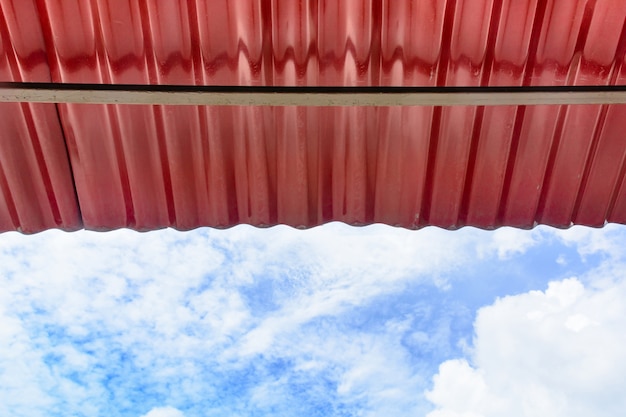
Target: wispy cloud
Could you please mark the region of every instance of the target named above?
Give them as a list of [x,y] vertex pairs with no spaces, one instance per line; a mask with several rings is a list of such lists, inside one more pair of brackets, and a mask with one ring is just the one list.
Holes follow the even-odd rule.
[[[467,276],[480,277],[486,289],[501,278],[488,274],[494,263],[512,265],[545,242],[573,247],[586,257],[583,240],[540,228],[527,236],[517,230],[494,233],[468,228],[453,232],[432,228],[413,232],[384,226],[358,228],[331,224],[303,232],[285,227],[262,229],[240,226],[225,231],[202,229],[184,233],[168,230],[143,234],[125,230],[107,233],[49,231],[32,237],[11,233],[0,235],[0,415],[42,416],[88,415],[164,417],[284,415],[425,415],[433,407],[423,396],[440,362],[463,353],[474,314],[473,305],[459,288],[468,288]],[[570,313],[569,326],[583,333],[600,321],[584,312]],[[470,361],[468,375],[480,370]],[[501,293],[493,290],[485,298],[492,300]]]

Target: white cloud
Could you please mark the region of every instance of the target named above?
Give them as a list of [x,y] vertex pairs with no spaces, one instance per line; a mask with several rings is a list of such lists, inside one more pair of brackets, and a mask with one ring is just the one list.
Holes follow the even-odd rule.
[[281,229],[269,229],[274,232],[268,239],[272,244],[253,254],[255,269],[264,263],[272,265],[275,260],[291,257],[290,266],[285,270],[285,263],[281,262],[276,264],[289,281],[289,289],[279,301],[279,308],[258,321],[226,355],[241,357],[263,353],[269,350],[277,336],[291,334],[303,325],[317,318],[337,316],[352,308],[365,305],[378,297],[388,294],[401,292],[408,284],[422,283],[445,288],[448,283],[440,277],[475,259],[475,243],[485,231],[466,229],[462,232],[452,232],[434,228],[421,230],[417,233],[405,230],[378,225],[362,228],[351,228],[341,224],[331,224],[324,227],[290,233],[278,233]]
[[169,406],[165,407],[158,407],[154,408],[141,417],[185,417],[182,411],[172,407]]
[[[202,234],[188,234],[183,238],[178,232],[164,231],[148,235],[123,230],[110,233],[79,232],[70,234],[54,230],[30,237],[8,233],[0,239],[0,329],[0,340],[0,414],[42,416],[74,414],[81,415],[103,415],[124,404],[134,393],[130,386],[142,372],[134,371],[122,378],[118,375],[133,362],[122,358],[132,358],[137,365],[154,366],[163,356],[174,364],[191,350],[200,350],[219,339],[210,335],[229,336],[247,309],[230,296],[220,297],[218,287],[209,303],[221,313],[210,315],[210,320],[198,320],[206,306],[195,300],[203,295],[193,290],[205,282],[205,275],[218,270],[224,257],[209,245]],[[186,325],[200,326],[204,337],[187,341],[179,335]],[[116,378],[120,381],[106,388],[110,378]]]
[[619,284],[601,289],[587,288],[576,278],[551,283],[546,291],[533,291],[520,295],[506,297],[479,311],[475,324],[475,338],[471,366],[464,360],[451,360],[443,363],[434,379],[434,388],[425,395],[438,407],[428,417],[459,416],[525,416],[615,416],[626,408],[626,397],[622,394],[626,383],[626,310],[626,279]]
[[624,255],[623,244],[623,225],[610,224],[600,229],[596,229],[580,226],[575,226],[568,229],[563,229],[543,228],[543,231],[554,235],[564,243],[571,246],[575,246],[580,255],[584,258],[589,255],[600,253],[616,258],[620,258]]
[[[6,314],[0,305],[0,388],[0,415],[24,415],[31,414],[44,415],[45,411],[55,404],[54,398],[48,390],[54,385],[54,379],[44,364],[40,353],[32,349],[33,341],[23,327],[19,319]],[[24,398],[29,398],[28,403],[25,403]]]
[[495,252],[500,260],[508,259],[515,255],[519,255],[523,254],[529,249],[539,243],[542,229],[538,228],[531,230],[524,230],[507,227],[502,227],[488,233],[490,234],[486,238],[486,243],[482,243],[478,249],[480,256],[488,256]]
[[[187,233],[166,230],[145,234],[124,230],[108,233],[67,233],[52,231],[33,236],[7,233],[0,240],[0,390],[0,415],[141,415],[151,407],[166,404],[185,410],[185,416],[250,415],[250,411],[289,415],[321,410],[326,414],[393,415],[425,415],[428,407],[421,395],[433,370],[427,353],[447,351],[453,346],[451,309],[441,309],[443,317],[434,316],[429,296],[447,294],[469,267],[516,256],[553,235],[537,229],[527,236],[503,228],[494,233],[468,228],[452,232],[434,228],[412,231],[381,226],[354,228],[337,223],[303,231],[283,227],[263,229],[242,226],[223,231],[202,229]],[[548,307],[571,309],[561,317],[561,331],[579,336],[605,328],[603,318],[576,308],[590,291],[599,291],[612,285],[591,287],[553,285],[548,291],[531,294],[547,301],[526,311],[526,321],[549,322],[556,313]],[[461,362],[442,368],[441,383],[446,381],[445,373],[464,372],[465,378],[483,382],[485,398],[496,400],[501,394],[492,390],[491,374],[472,361],[473,367]],[[396,310],[391,300],[400,299],[411,306],[401,315],[383,316],[381,309]],[[176,412],[176,408],[156,408],[152,413]]]
[[[403,348],[400,342],[403,332],[392,328],[373,333],[368,333],[345,329],[337,329],[330,326],[325,328],[307,331],[303,329],[281,336],[265,354],[271,358],[277,358],[293,360],[299,372],[308,372],[312,379],[320,381],[331,380],[334,390],[318,392],[320,402],[330,402],[337,407],[342,404],[351,407],[358,406],[359,414],[365,416],[379,415],[384,411],[394,415],[414,415],[419,413],[422,402],[415,396],[426,383],[416,367],[411,364],[410,352]],[[279,386],[273,386],[271,391],[265,390],[264,396],[280,397],[281,390],[293,381],[283,380]],[[315,384],[309,391],[311,397],[316,393]]]
[[[492,396],[481,372],[474,369],[464,360],[450,360],[443,363],[439,368],[439,373],[434,377],[435,389],[426,393],[426,398],[441,408],[430,413],[429,417],[478,417],[491,414],[499,416],[502,411],[502,401]],[[457,395],[453,398],[449,397],[451,394]]]
[[[227,388],[219,378],[250,368],[255,386],[242,385],[234,394],[270,406],[263,398],[290,393],[293,382],[312,388],[321,404],[349,404],[374,410],[392,407],[414,410],[416,401],[412,393],[421,391],[425,381],[414,376],[399,338],[411,329],[395,326],[373,332],[347,329],[336,318],[381,297],[401,292],[410,284],[444,285],[444,275],[475,259],[473,252],[481,231],[471,230],[455,233],[432,228],[416,232],[382,226],[355,228],[334,224],[301,232],[283,226],[264,230],[241,226],[226,231],[202,230],[186,233],[166,230],[145,234],[124,230],[107,233],[50,231],[29,237],[9,232],[0,238],[0,334],[0,357],[6,372],[0,373],[0,414],[54,415],[69,410],[76,414],[94,415],[115,414],[119,407],[131,407],[135,396],[153,395],[179,407],[192,399],[198,403]],[[263,366],[284,360],[289,362],[278,376],[264,375]],[[249,304],[260,296],[245,296],[265,286],[270,288],[263,306]],[[312,386],[308,378],[322,374],[329,382]],[[30,393],[36,401],[26,401],[19,393]],[[222,405],[224,413],[235,409]],[[330,320],[319,328],[319,320]],[[431,334],[427,343],[436,343]]]

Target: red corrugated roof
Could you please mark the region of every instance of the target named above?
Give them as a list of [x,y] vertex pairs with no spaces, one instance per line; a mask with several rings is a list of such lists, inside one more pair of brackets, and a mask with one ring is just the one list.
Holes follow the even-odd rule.
[[[308,227],[335,220],[353,224],[384,223],[412,228],[430,225],[453,228],[470,225],[489,229],[504,225],[528,228],[538,223],[568,228],[572,223],[600,226],[608,222],[626,223],[625,154],[626,107],[622,105],[459,106],[453,107],[229,107],[0,103],[0,230],[40,231],[48,228],[105,230],[123,227],[148,230],[165,227],[188,229],[203,226],[224,227],[241,223]],[[626,2],[619,0],[590,1],[530,0],[179,0],[0,0],[0,81],[119,84],[342,86],[506,86],[625,85]]]

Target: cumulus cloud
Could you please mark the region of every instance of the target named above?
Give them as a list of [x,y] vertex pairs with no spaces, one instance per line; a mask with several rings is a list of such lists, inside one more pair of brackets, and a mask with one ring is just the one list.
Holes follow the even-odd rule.
[[475,324],[474,347],[470,365],[465,359],[452,360],[442,363],[434,380],[434,388],[425,394],[437,407],[428,417],[544,416],[616,416],[626,408],[626,397],[622,394],[626,383],[626,352],[623,348],[626,344],[626,303],[626,281],[603,288],[586,288],[576,277],[551,283],[545,291],[534,291],[501,299],[479,311]]

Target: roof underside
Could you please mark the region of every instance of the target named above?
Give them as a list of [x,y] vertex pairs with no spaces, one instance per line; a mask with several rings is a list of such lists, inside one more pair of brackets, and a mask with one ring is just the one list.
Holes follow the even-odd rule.
[[[242,223],[264,226],[276,224],[310,227],[334,220],[359,225],[378,222],[410,228],[434,225],[452,229],[468,225],[484,228],[507,226],[529,228],[541,223],[565,228],[573,224],[601,226],[607,222],[626,223],[626,136],[626,105],[610,105],[318,107],[298,106],[194,106],[0,103],[0,231],[19,230],[30,234],[50,228],[107,230],[125,227],[146,231],[165,227],[189,229],[201,226],[226,227]],[[545,86],[626,85],[625,1],[621,0],[588,1],[534,0],[158,0],[0,0],[0,81],[111,84],[270,86]]]

